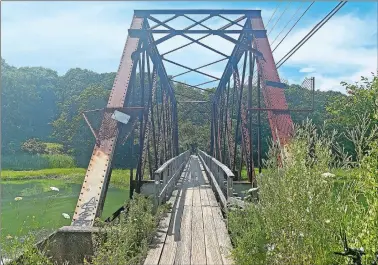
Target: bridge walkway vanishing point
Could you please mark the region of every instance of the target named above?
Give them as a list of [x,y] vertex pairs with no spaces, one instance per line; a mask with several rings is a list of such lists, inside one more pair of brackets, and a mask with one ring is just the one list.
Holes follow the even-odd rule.
[[158,232],[153,241],[144,264],[149,265],[192,264],[233,264],[230,253],[232,247],[231,242],[221,210],[208,179],[203,165],[197,156],[191,155],[177,182],[170,198],[168,202],[172,204],[172,210],[160,221]]

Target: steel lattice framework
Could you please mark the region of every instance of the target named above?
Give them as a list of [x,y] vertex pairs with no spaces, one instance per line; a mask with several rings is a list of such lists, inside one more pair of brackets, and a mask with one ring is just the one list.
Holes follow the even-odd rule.
[[[98,131],[91,129],[97,140],[92,154],[72,221],[73,226],[92,226],[95,218],[101,215],[111,175],[113,156],[116,146],[130,138],[139,140],[139,150],[134,154],[140,156],[135,177],[131,169],[132,188],[139,192],[141,182],[144,177],[146,164],[149,164],[149,175],[165,161],[178,154],[179,150],[178,139],[177,103],[173,83],[177,83],[200,90],[204,90],[203,85],[215,82],[219,82],[216,91],[212,98],[211,141],[210,147],[212,155],[235,170],[237,145],[239,144],[243,151],[241,155],[244,159],[250,181],[254,181],[252,149],[252,122],[249,114],[252,109],[252,88],[261,89],[273,137],[283,143],[288,141],[292,133],[292,122],[284,94],[285,84],[280,81],[262,19],[260,10],[135,10],[131,25],[120,63],[107,106],[102,110],[103,116],[101,126]],[[164,56],[192,44],[197,44],[222,56],[223,58],[199,67],[193,68],[166,58]],[[212,35],[219,36],[235,45],[230,56],[205,44],[201,40]],[[181,36],[191,42],[160,55],[157,46],[176,36]],[[185,84],[174,79],[190,72],[201,74],[213,80],[194,85]],[[202,68],[222,61],[227,61],[222,77],[216,77],[203,71]],[[167,24],[183,16],[194,23],[190,26],[179,30]],[[168,76],[163,60],[188,70],[174,76]],[[215,17],[223,19],[229,23],[218,29],[212,29],[204,24],[208,20]],[[124,124],[114,119],[115,111],[130,115],[129,123]],[[244,58],[243,71],[239,74],[238,63]],[[171,15],[171,17],[162,21],[156,15]],[[206,17],[197,21],[190,15],[202,15]],[[190,34],[205,34],[200,38],[192,38]],[[238,15],[237,19],[231,20],[225,15]],[[154,34],[166,34],[155,41]],[[237,40],[228,34],[240,34]],[[255,64],[258,72],[254,78]],[[205,29],[194,29],[200,25]],[[257,78],[257,85],[252,82]],[[229,29],[235,26],[239,29]],[[156,23],[152,27],[149,23]],[[258,109],[262,109],[259,102]],[[241,134],[241,142],[238,140]]]

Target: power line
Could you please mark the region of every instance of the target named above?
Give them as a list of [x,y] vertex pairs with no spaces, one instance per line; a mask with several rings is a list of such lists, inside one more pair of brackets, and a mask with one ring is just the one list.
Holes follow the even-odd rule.
[[291,4],[291,3],[290,1],[280,16],[277,20],[273,27],[270,29],[270,31],[267,36],[269,36],[269,35],[273,30],[282,17],[283,15]]
[[[291,2],[289,2],[287,6],[281,15],[278,19],[276,23],[272,28],[267,31],[269,31],[268,34],[269,35],[272,31],[277,23],[285,12],[288,7],[290,6]],[[272,15],[268,21],[265,27],[266,28],[268,28],[268,26],[270,22],[274,16],[280,5],[280,2],[276,7]],[[241,64],[238,68],[238,72],[240,72],[242,66]],[[230,81],[230,83],[233,79],[233,76],[231,74]],[[254,74],[256,72],[255,70]]]
[[281,31],[272,42],[270,45],[273,45],[274,43],[284,31],[286,28],[294,18],[298,12],[299,12],[302,7],[304,3],[302,3],[302,6],[301,4],[290,19],[286,24],[284,28]]
[[271,20],[274,16],[276,12],[277,11],[279,6],[280,6],[280,2],[276,7],[274,11],[268,21],[266,26],[267,28]]
[[302,18],[315,2],[314,0],[307,8],[303,13],[297,20],[289,30],[287,33],[274,49],[272,52],[274,52],[277,48],[283,41],[288,35],[297,24]]
[[317,24],[314,27],[299,43],[295,46],[284,56],[281,59],[276,65],[277,65],[277,69],[285,63],[292,55],[310,39],[313,35],[329,21],[347,2],[348,1],[341,1],[330,13]]

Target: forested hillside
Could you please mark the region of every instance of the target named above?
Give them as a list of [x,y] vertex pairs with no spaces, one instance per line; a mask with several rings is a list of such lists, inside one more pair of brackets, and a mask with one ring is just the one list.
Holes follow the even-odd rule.
[[[73,156],[77,166],[86,167],[94,144],[94,139],[89,129],[81,115],[82,111],[100,108],[104,108],[116,73],[96,73],[88,70],[76,68],[70,70],[62,76],[58,75],[56,71],[41,67],[23,67],[17,68],[9,65],[2,59],[1,68],[2,80],[1,103],[2,153],[4,157],[2,162],[6,161],[6,157],[25,154],[25,148],[22,148],[24,142],[35,137],[43,142],[61,144],[62,148],[61,152]],[[211,104],[203,103],[179,103],[179,135],[180,145],[182,149],[193,143],[205,149],[209,146]],[[353,122],[339,116],[349,98],[342,93],[316,91],[315,98],[315,110],[311,113],[296,112],[291,115],[295,122],[300,122],[308,117],[320,128],[327,119],[339,121],[328,128],[346,129],[344,125],[350,126]],[[311,108],[311,91],[292,84],[286,92],[287,99],[291,108]],[[181,85],[175,86],[177,101],[194,100],[211,100],[213,89],[208,92],[201,92],[192,88]],[[132,143],[128,142],[123,146],[119,148],[115,167],[128,167],[134,161],[131,157],[127,157],[127,146]],[[270,135],[270,130],[264,113],[263,118],[263,133],[264,141],[263,152],[267,150],[267,140]],[[94,121],[102,120],[99,114],[91,114]],[[374,102],[370,107],[374,108]]]

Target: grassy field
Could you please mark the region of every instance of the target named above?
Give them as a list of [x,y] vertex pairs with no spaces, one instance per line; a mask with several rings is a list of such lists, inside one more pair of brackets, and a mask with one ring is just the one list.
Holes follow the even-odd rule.
[[74,158],[68,155],[64,154],[34,154],[22,153],[15,155],[3,155],[1,158],[1,168],[7,170],[35,170],[49,168],[75,168],[75,163]]
[[[57,169],[47,169],[31,171],[3,171],[1,182],[1,237],[2,241],[10,237],[21,236],[31,230],[48,230],[50,231],[65,225],[69,225],[71,220],[63,218],[62,213],[67,213],[72,217],[78,196],[85,173],[85,169],[79,168],[59,168]],[[114,170],[112,176],[104,208],[103,219],[107,218],[125,202],[129,197],[129,170]],[[50,190],[50,186],[59,188],[59,192]],[[22,197],[22,200],[16,201],[15,197]]]

